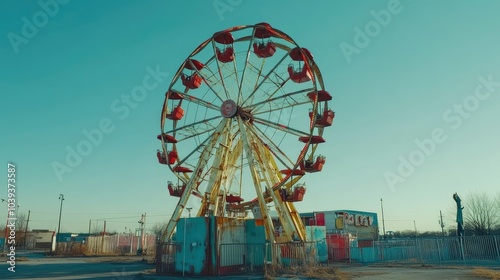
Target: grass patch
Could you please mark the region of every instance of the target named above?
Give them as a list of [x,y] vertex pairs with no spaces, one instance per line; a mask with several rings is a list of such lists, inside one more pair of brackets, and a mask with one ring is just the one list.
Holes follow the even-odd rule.
[[490,269],[482,268],[476,268],[472,271],[472,275],[477,276],[475,277],[480,277],[493,280],[500,280],[500,271]]

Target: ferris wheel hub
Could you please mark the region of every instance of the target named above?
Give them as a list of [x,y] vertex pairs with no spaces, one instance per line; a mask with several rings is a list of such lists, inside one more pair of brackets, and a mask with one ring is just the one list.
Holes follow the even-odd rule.
[[225,101],[224,101],[221,106],[221,113],[223,117],[227,118],[231,118],[235,116],[237,112],[238,107],[235,101],[229,99]]

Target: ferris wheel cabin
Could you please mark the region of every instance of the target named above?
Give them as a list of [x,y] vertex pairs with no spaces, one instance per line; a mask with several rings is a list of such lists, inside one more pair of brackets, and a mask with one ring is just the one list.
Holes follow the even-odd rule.
[[181,76],[182,84],[188,88],[191,89],[196,89],[200,87],[202,82],[202,78],[195,72],[193,71],[197,71],[201,70],[204,66],[203,63],[199,62],[200,61],[188,59],[185,64],[184,68],[190,70],[191,70],[191,75],[186,75],[188,74],[182,73]]
[[180,186],[177,184],[173,184],[172,182],[168,181],[168,188],[170,196],[179,197],[181,197],[184,192],[186,185],[184,184]]
[[[265,58],[273,56],[276,51],[276,45],[269,39],[272,35],[268,28],[270,26],[267,24],[262,24],[262,27],[257,27],[255,30],[254,37],[260,39],[258,42],[254,42],[253,45],[253,49],[255,54],[260,58]],[[268,39],[266,43],[264,43],[264,39]]]
[[290,51],[289,55],[293,61],[298,61],[298,67],[292,62],[288,67],[288,72],[291,80],[296,83],[301,83],[309,81],[312,79],[312,73],[309,67],[308,63],[306,63],[306,59],[312,60],[312,54],[305,48],[301,48],[297,47]]
[[232,45],[234,41],[232,34],[226,31],[214,36],[214,41],[222,45],[223,45],[222,51],[219,47],[216,47],[216,56],[219,61],[223,63],[227,63],[233,61],[234,59],[234,50],[232,46]]
[[293,192],[291,189],[285,188],[281,189],[280,191],[280,195],[283,201],[290,202],[299,202],[303,200],[306,190],[305,184],[299,184],[295,186],[294,185]]

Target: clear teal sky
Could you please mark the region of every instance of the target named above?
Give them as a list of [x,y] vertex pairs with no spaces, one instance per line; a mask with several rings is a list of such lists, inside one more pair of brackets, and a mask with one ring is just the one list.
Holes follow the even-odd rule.
[[[498,171],[500,164],[500,72],[499,1],[408,1],[330,1],[251,1],[247,0],[187,1],[21,1],[6,0],[0,3],[0,61],[1,123],[0,158],[4,166],[0,174],[7,179],[7,161],[17,165],[17,195],[21,213],[31,210],[30,229],[56,229],[59,210],[59,193],[65,194],[61,231],[87,231],[89,220],[107,220],[108,229],[119,231],[137,227],[141,213],[147,213],[147,226],[168,220],[177,200],[167,194],[166,181],[173,178],[166,167],[157,163],[155,153],[159,146],[160,114],[165,92],[175,71],[194,48],[217,31],[234,26],[266,22],[290,35],[300,45],[311,50],[322,72],[327,88],[333,96],[332,105],[337,115],[334,124],[326,133],[327,146],[321,152],[328,157],[324,171],[306,176],[308,190],[304,201],[296,206],[301,211],[344,209],[380,212],[380,197],[384,200],[386,230],[412,229],[414,219],[418,230],[440,230],[438,223],[439,209],[444,211],[447,225],[452,226],[452,193],[457,192],[463,197],[475,191],[497,195],[500,190]],[[104,132],[97,138],[80,162],[73,158],[73,168],[66,163],[66,156],[87,138],[82,131],[92,134],[101,126]],[[121,99],[143,83],[143,78],[155,71],[153,86],[140,101]],[[59,178],[54,170],[55,162],[68,166]],[[7,185],[3,183],[0,198],[7,198]],[[423,152],[415,141],[426,143]],[[5,220],[6,210],[1,210],[0,219]],[[434,136],[433,144],[426,140]]]

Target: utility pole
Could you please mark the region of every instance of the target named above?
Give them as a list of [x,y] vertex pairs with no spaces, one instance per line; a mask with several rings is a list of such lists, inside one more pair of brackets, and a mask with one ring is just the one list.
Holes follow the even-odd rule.
[[101,253],[104,253],[104,243],[106,231],[106,221],[104,221],[104,226],[102,236],[101,249]]
[[56,243],[58,242],[58,238],[60,231],[61,218],[62,212],[62,208],[64,199],[64,195],[62,194],[60,194],[59,199],[61,200],[60,207],[59,220],[58,224],[58,228],[56,238]]
[[191,213],[192,207],[187,207],[186,209],[188,210],[188,214],[189,218],[191,217]]
[[17,222],[18,224],[17,217],[20,213],[19,211],[20,205],[18,204],[16,205],[17,209],[16,213],[15,217],[16,215],[15,224],[16,229],[17,227]]
[[137,251],[137,255],[142,255],[143,250],[144,238],[144,224],[145,226],[146,213],[142,214],[141,215],[141,220],[137,222],[140,224],[140,234],[139,247]]
[[417,233],[416,222],[417,221],[413,220],[415,233],[415,238],[417,238]]
[[89,221],[89,229],[88,232],[90,236],[91,230],[91,218]]
[[6,206],[7,212],[7,217],[5,227],[4,237],[5,243],[3,244],[4,252],[7,252],[7,247],[8,234],[9,234],[7,225],[8,225],[9,220],[10,216],[10,212],[8,206],[8,201],[5,199],[1,199],[1,202],[6,202],[7,204],[7,208]]
[[28,239],[27,237],[28,227],[30,216],[30,211],[29,209],[28,214],[25,230],[24,236],[25,240],[25,244],[24,245],[25,249],[27,249],[27,243]]
[[383,207],[383,202],[382,198],[380,199],[381,205],[381,210],[382,218],[383,232],[383,236],[384,240],[386,239],[385,224],[384,214]]
[[443,237],[445,235],[444,232],[444,226],[445,226],[443,222],[443,219],[441,209],[440,211],[440,219],[439,223],[441,227],[442,231],[442,232]]

